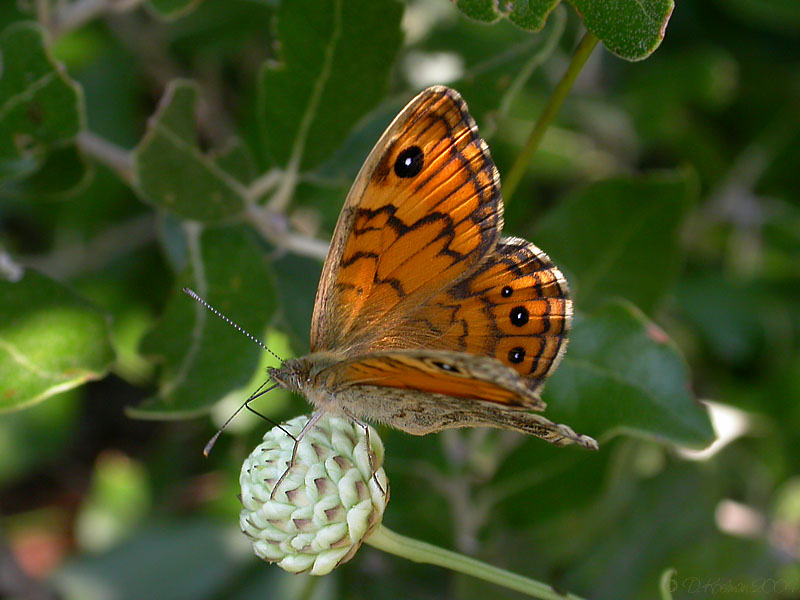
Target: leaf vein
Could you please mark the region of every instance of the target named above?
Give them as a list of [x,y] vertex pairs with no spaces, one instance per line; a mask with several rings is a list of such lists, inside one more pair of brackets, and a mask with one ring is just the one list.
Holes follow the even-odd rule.
[[22,91],[9,97],[0,108],[0,120],[4,119],[8,113],[24,101],[31,100],[37,92],[50,83],[57,75],[54,71],[44,75],[30,84]]
[[0,348],[6,351],[13,361],[22,368],[40,377],[58,381],[68,379],[68,377],[62,373],[53,372],[42,368],[34,363],[14,346],[5,340],[0,339]]
[[336,47],[338,46],[342,31],[342,0],[335,0],[333,28],[324,52],[322,64],[297,131],[281,185],[270,202],[270,207],[275,211],[284,212],[298,179],[299,170],[311,126],[317,114],[323,93],[332,73]]
[[[195,303],[195,321],[192,329],[190,342],[187,350],[173,378],[163,385],[161,396],[166,397],[185,382],[201,348],[207,317],[206,309],[199,303]],[[187,224],[187,247],[194,277],[194,284],[200,296],[206,297],[208,289],[208,284],[202,259],[199,239],[201,232],[200,224]]]
[[231,176],[205,155],[201,152],[199,148],[183,139],[175,132],[161,122],[157,122],[154,128],[157,132],[164,136],[176,149],[189,155],[202,164],[216,177],[221,180],[235,194],[243,201],[247,194],[247,188]]

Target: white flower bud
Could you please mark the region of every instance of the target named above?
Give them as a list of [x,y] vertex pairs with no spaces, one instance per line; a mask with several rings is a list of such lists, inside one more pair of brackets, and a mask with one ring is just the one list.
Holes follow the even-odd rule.
[[[315,575],[324,575],[351,558],[363,541],[381,521],[388,498],[388,481],[382,466],[384,449],[377,434],[371,427],[369,436],[371,451],[367,451],[367,437],[363,428],[349,419],[325,415],[300,439],[294,464],[276,491],[274,499],[270,498],[273,488],[289,466],[296,441],[278,427],[271,429],[243,464],[240,476],[242,511],[239,518],[242,531],[251,539],[256,555],[269,562],[275,562],[284,569],[292,573],[308,572]],[[300,416],[282,426],[296,437],[308,421],[309,416]]]

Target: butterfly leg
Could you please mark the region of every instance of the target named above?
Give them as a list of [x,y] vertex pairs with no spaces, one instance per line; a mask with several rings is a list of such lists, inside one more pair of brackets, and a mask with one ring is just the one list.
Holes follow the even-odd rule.
[[287,467],[276,483],[270,495],[270,499],[274,501],[276,492],[291,470],[294,466],[299,445],[300,442],[309,430],[316,425],[319,420],[326,412],[319,410],[314,412],[308,421],[296,437],[290,435],[295,441],[291,457]]
[[385,498],[388,494],[388,489],[384,490],[377,478],[376,470],[374,463],[374,456],[371,447],[369,425],[358,418],[345,408],[342,408],[344,412],[354,423],[363,428],[365,433],[368,457],[371,474],[373,480]]
[[285,433],[289,437],[296,441],[297,443],[297,439],[287,430],[279,423],[278,423],[254,409],[248,404],[255,398],[250,398],[245,405],[245,408],[250,412],[276,427]]

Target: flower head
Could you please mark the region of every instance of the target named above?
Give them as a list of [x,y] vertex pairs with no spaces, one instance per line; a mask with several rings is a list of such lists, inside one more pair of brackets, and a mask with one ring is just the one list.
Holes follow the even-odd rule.
[[[243,464],[240,476],[241,498],[244,507],[240,514],[240,527],[252,542],[255,553],[267,562],[275,562],[284,569],[294,573],[306,572],[323,576],[351,558],[363,541],[380,522],[388,499],[388,481],[382,466],[383,446],[376,432],[370,428],[369,440],[371,448],[367,448],[367,435],[363,428],[349,419],[325,415],[299,440],[294,463],[272,498],[273,489],[290,464],[296,441],[278,427],[271,429]],[[302,415],[281,426],[296,438],[310,418]]]

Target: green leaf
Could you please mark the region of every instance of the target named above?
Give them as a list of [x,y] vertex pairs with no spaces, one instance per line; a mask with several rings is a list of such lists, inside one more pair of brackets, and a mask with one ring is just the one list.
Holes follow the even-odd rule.
[[268,64],[262,72],[260,83],[260,112],[265,145],[277,163],[300,171],[308,170],[318,165],[339,146],[359,119],[382,99],[394,59],[402,41],[400,26],[402,6],[393,0],[289,0],[282,3],[278,13],[278,33],[283,63],[278,66]]
[[0,194],[6,197],[17,197],[35,201],[49,201],[67,198],[83,189],[89,181],[92,173],[92,167],[85,159],[74,143],[63,147],[55,148],[49,152],[37,170],[23,179],[0,182]]
[[549,15],[559,3],[559,0],[525,0],[514,3],[508,15],[508,19],[513,23],[523,29],[531,31],[538,31],[543,28]]
[[577,314],[568,351],[562,363],[550,379],[545,391],[549,418],[567,423],[577,431],[598,437],[627,431],[694,448],[704,447],[713,441],[714,435],[706,409],[690,394],[689,370],[680,353],[664,333],[631,305],[620,301],[610,302],[588,317]]
[[316,293],[321,273],[322,263],[318,260],[292,254],[287,254],[274,262],[274,268],[280,284],[278,292],[281,303],[281,309],[283,318],[290,334],[293,347],[300,353],[305,353],[309,351],[310,338],[310,329]]
[[151,10],[162,19],[171,20],[181,17],[191,12],[199,5],[202,0],[149,0],[148,5]]
[[487,23],[493,23],[497,21],[502,17],[503,13],[500,12],[500,8],[494,0],[454,0],[459,9],[468,17],[475,20]]
[[29,270],[16,282],[0,279],[0,412],[23,408],[88,381],[101,378],[107,371],[113,359],[113,352],[110,344],[108,326],[105,315],[66,287],[33,270]]
[[239,181],[246,184],[251,182],[257,175],[256,165],[254,159],[247,146],[239,138],[233,138],[225,148],[217,152],[214,158],[217,165]]
[[[586,28],[600,39],[608,50],[622,58],[632,61],[646,59],[660,44],[674,7],[674,0],[614,0],[603,2],[588,0],[569,0],[584,21]],[[491,0],[453,0],[466,16],[485,23],[492,23],[502,18],[506,18],[518,26],[529,31],[539,31],[544,26],[549,15],[560,0],[513,0],[501,3]]]
[[622,58],[633,61],[645,59],[657,49],[663,39],[667,25],[674,8],[674,0],[615,0],[600,2],[593,0],[571,0],[576,9],[582,17],[586,28],[597,36],[608,50]]
[[619,178],[599,182],[568,198],[541,220],[532,239],[569,275],[577,305],[588,310],[608,297],[625,297],[647,313],[652,313],[663,297],[673,286],[681,263],[678,245],[679,231],[696,193],[694,178],[684,171],[636,178]]
[[521,0],[503,3],[505,8],[501,8],[500,4],[494,0],[455,0],[458,7],[466,16],[482,22],[493,23],[504,17],[508,18],[512,22],[521,28],[530,31],[538,31],[543,28],[550,13],[559,4],[560,0]]
[[146,133],[133,152],[134,184],[146,201],[175,213],[184,218],[204,222],[214,222],[240,213],[245,205],[243,185],[211,157],[203,153],[198,146],[195,119],[197,88],[192,82],[178,80],[170,83],[155,115],[150,119]]
[[157,358],[163,363],[158,396],[128,412],[133,416],[144,418],[182,418],[206,413],[225,394],[248,383],[257,366],[260,351],[257,345],[179,290],[185,286],[192,288],[213,306],[253,335],[263,337],[276,307],[275,293],[271,275],[262,249],[245,228],[234,227],[205,230],[196,241],[189,240],[190,263],[197,266],[184,271],[178,278],[178,288],[168,302],[162,319],[143,341],[142,351]]
[[83,98],[79,86],[68,78],[46,49],[44,33],[38,25],[26,21],[8,26],[0,35],[0,145],[0,181],[23,177],[36,170],[49,146],[72,140],[84,126]]

